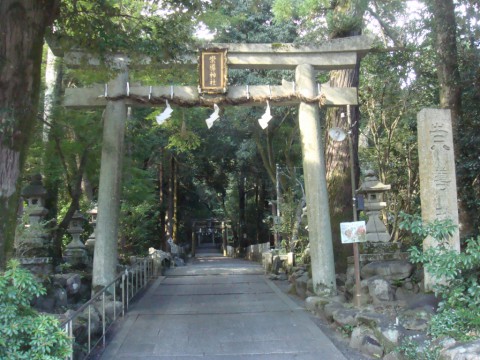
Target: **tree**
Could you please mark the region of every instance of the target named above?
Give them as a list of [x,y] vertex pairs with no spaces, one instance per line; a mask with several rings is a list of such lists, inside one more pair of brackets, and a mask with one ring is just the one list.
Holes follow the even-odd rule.
[[0,3],[0,22],[2,26],[0,30],[0,219],[0,268],[4,268],[6,259],[11,253],[16,222],[16,214],[19,195],[19,182],[26,156],[32,128],[36,118],[38,110],[41,65],[43,45],[43,38],[47,27],[51,25],[59,13],[60,0],[52,0],[33,1],[25,0],[5,0]]

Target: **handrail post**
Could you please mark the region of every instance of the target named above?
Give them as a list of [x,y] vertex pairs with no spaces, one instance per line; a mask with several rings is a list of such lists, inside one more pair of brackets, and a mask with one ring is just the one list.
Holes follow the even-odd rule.
[[126,269],[124,274],[122,274],[122,317],[126,316],[125,315],[125,275],[127,272],[127,270]]
[[116,281],[112,284],[113,288],[113,294],[114,298],[113,299],[113,321],[117,320],[116,319]]
[[106,327],[105,308],[105,290],[102,294],[102,329],[103,345],[104,349],[106,345],[105,332],[106,334]]
[[91,305],[89,305],[88,308],[88,353],[90,353],[91,349]]
[[126,270],[127,277],[126,282],[126,309],[128,312],[129,302],[129,272],[130,271]]

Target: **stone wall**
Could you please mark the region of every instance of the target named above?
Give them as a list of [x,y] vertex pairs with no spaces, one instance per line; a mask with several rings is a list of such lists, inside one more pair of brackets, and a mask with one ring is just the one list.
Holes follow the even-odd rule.
[[245,258],[249,260],[254,261],[261,262],[262,260],[262,253],[266,252],[270,250],[270,244],[271,243],[267,242],[266,243],[258,244],[251,245],[246,248],[246,251]]

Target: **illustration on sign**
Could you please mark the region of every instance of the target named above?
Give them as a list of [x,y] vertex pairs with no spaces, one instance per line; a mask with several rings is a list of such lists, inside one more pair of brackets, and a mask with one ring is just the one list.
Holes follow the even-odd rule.
[[202,92],[209,93],[225,93],[226,91],[227,76],[226,53],[226,49],[208,49],[201,52],[199,60],[200,80],[200,87]]
[[356,222],[340,223],[341,237],[341,241],[345,244],[351,243],[366,242],[366,225],[365,221],[358,221]]

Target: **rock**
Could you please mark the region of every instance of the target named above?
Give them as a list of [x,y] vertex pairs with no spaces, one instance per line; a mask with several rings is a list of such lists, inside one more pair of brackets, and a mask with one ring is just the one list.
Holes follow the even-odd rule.
[[372,330],[366,327],[362,326],[358,326],[353,330],[350,341],[350,347],[357,349],[363,353],[376,358],[381,358],[384,352],[382,347],[378,339],[374,335]]
[[54,285],[58,285],[64,287],[66,290],[68,295],[74,295],[78,293],[80,289],[81,283],[81,277],[79,274],[75,273],[69,273],[65,274],[56,274],[52,276],[52,280]]
[[62,287],[55,287],[53,291],[53,295],[55,300],[55,307],[66,307],[68,304],[67,298],[67,294],[66,290]]
[[294,295],[296,295],[296,287],[294,281],[292,284],[291,282],[287,291],[287,293]]
[[284,281],[285,281],[289,278],[288,277],[285,273],[280,273],[282,274],[277,275],[277,280]]
[[295,279],[295,288],[297,296],[298,296],[303,299],[307,298],[306,297],[308,277],[308,274],[306,273],[299,277],[300,278]]
[[122,302],[120,301],[110,301],[105,304],[105,314],[108,319],[114,319],[114,315],[115,313],[115,318],[117,318],[121,315],[122,309]]
[[310,292],[310,293],[314,294],[313,283],[313,279],[309,278],[307,281],[307,293]]
[[340,308],[332,314],[333,320],[338,324],[341,326],[349,325],[352,326],[356,326],[357,324],[356,316],[358,313],[358,311],[353,309]]
[[415,267],[412,264],[405,260],[393,260],[391,261],[375,261],[368,264],[362,267],[361,271],[361,275],[363,279],[367,279],[376,276],[380,276],[387,280],[402,280],[407,278],[411,276]]
[[393,350],[400,345],[402,338],[404,334],[403,332],[403,328],[390,323],[384,323],[377,327],[374,332],[385,350],[389,351]]
[[336,274],[336,283],[337,287],[341,287],[345,286],[345,285],[347,281],[347,275],[345,274]]
[[459,343],[452,346],[446,349],[443,349],[440,353],[440,360],[478,360],[480,357],[480,339],[465,343]]
[[322,297],[316,296],[310,296],[305,299],[305,308],[309,311],[314,312],[314,313],[320,310],[323,310],[323,307],[330,302],[330,300]]
[[338,295],[337,295],[330,298],[331,300],[331,301],[343,304],[346,303],[346,299],[344,295],[342,294]]
[[183,259],[179,257],[175,257],[174,260],[174,266],[185,266],[185,263]]
[[397,352],[393,351],[387,354],[383,357],[383,360],[402,360],[402,358]]
[[277,256],[273,256],[272,269],[271,271],[275,274],[279,274],[282,268],[283,264],[283,263],[280,257],[276,255]]
[[324,306],[324,314],[327,319],[327,320],[332,321],[334,320],[334,314],[338,311],[344,308],[342,304],[334,302],[330,302]]
[[386,315],[370,312],[362,312],[357,314],[356,319],[357,320],[359,324],[363,324],[371,328],[373,328],[379,326],[384,323],[388,323],[390,321],[389,320]]
[[424,310],[420,309],[406,310],[401,313],[399,317],[400,323],[405,329],[410,330],[422,331],[426,330],[428,326],[428,322],[431,318],[432,314]]
[[73,295],[78,293],[80,289],[81,285],[81,278],[79,274],[71,274],[74,276],[72,276],[67,279],[66,286],[67,293],[70,295]]
[[393,290],[388,281],[382,278],[378,277],[373,277],[368,279],[368,285],[369,293],[375,303],[386,301],[394,301],[394,295]]
[[407,290],[404,287],[400,287],[396,289],[395,294],[395,299],[398,300],[408,300],[410,297],[411,299],[412,292],[411,292]]
[[415,296],[411,296],[408,300],[407,307],[409,309],[421,309],[432,314],[436,312],[440,300],[433,294],[416,294]]
[[45,312],[52,313],[55,307],[56,299],[51,295],[46,294],[48,295],[38,297],[35,301],[35,308],[41,311]]

